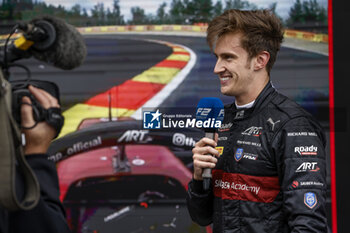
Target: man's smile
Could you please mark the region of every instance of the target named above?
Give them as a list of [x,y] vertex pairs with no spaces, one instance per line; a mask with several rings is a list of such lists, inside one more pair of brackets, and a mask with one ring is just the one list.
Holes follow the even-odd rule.
[[228,80],[232,78],[232,75],[230,74],[226,74],[228,73],[219,75],[219,77],[221,84],[225,84]]

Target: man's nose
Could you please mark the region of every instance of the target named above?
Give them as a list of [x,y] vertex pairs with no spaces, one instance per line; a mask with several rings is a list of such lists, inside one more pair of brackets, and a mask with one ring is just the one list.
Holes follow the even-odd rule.
[[220,60],[221,59],[218,59],[215,65],[214,69],[214,73],[217,74],[221,73],[225,71],[225,67],[224,66]]

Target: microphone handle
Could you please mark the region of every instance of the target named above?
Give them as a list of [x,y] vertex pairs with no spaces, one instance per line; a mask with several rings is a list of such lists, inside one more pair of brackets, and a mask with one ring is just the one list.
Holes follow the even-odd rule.
[[[205,168],[204,170],[203,168],[202,178],[203,176],[203,188],[205,191],[209,190],[212,176],[211,171],[213,169],[209,168]],[[209,138],[214,140],[215,136],[215,132],[205,132],[205,137]],[[207,155],[210,156],[212,155]]]

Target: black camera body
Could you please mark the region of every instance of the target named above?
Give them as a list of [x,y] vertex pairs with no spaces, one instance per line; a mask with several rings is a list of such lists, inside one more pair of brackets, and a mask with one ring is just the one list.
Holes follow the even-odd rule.
[[61,114],[61,110],[58,108],[53,108],[45,109],[33,96],[28,89],[28,86],[31,85],[40,89],[44,90],[54,97],[59,101],[59,88],[55,83],[47,81],[39,80],[22,80],[10,81],[12,88],[12,113],[14,118],[19,125],[21,125],[21,106],[23,103],[22,99],[25,95],[30,98],[33,111],[33,117],[36,124],[31,127],[21,127],[24,128],[33,128],[38,122],[46,121],[56,129],[61,129],[63,125],[63,118]]

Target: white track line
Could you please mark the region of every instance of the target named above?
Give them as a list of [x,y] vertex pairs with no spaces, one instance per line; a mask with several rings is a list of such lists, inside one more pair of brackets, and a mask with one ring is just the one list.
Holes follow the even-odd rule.
[[[187,47],[182,45],[165,42],[160,43],[171,44],[182,47],[190,53],[190,59],[184,68],[166,85],[163,89],[150,99],[142,106],[134,112],[134,113],[131,117],[136,118],[134,119],[141,120],[142,118],[142,113],[141,115],[142,108],[146,108],[155,109],[180,85],[190,72],[195,64],[197,59],[196,55],[191,49]],[[158,43],[161,41],[157,41]]]

